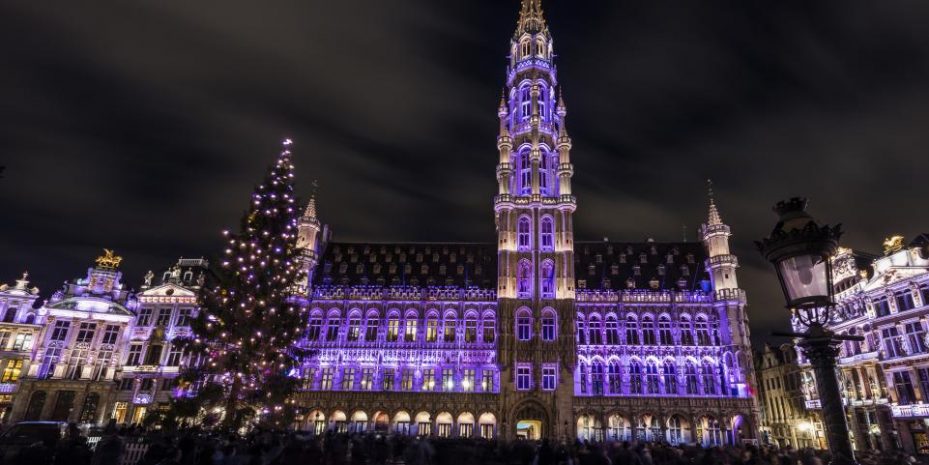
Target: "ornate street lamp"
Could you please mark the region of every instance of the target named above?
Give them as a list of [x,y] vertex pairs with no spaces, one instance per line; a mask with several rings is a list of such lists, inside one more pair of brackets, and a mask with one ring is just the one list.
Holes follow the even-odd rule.
[[812,365],[820,398],[828,443],[834,465],[857,465],[853,454],[845,412],[836,371],[836,361],[839,351],[838,347],[842,340],[864,340],[859,336],[838,336],[826,328],[835,305],[831,258],[837,250],[838,240],[842,233],[841,226],[820,225],[806,212],[807,200],[803,198],[793,198],[775,205],[774,210],[780,217],[769,237],[755,243],[759,250],[774,266],[784,294],[787,308],[791,310],[799,323],[807,330],[803,333],[774,333],[801,339],[799,345]]

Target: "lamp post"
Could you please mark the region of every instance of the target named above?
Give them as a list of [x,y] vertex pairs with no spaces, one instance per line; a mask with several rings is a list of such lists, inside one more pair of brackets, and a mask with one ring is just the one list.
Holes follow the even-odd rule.
[[776,204],[774,210],[780,217],[769,237],[756,242],[758,249],[774,266],[786,300],[786,306],[806,331],[802,333],[776,333],[776,335],[795,337],[800,339],[799,345],[812,365],[821,403],[824,423],[833,465],[857,465],[852,448],[836,370],[836,361],[839,351],[838,346],[842,340],[864,340],[859,336],[837,336],[827,328],[834,305],[834,293],[831,257],[835,254],[842,231],[840,226],[819,225],[806,211],[807,200],[803,198],[793,198]]

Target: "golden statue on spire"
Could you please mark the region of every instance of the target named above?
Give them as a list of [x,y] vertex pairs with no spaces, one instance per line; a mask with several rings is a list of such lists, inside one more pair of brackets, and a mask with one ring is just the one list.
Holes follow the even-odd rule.
[[96,258],[95,262],[99,268],[103,269],[107,269],[114,270],[119,266],[123,258],[115,255],[113,251],[109,249],[104,249],[104,255]]

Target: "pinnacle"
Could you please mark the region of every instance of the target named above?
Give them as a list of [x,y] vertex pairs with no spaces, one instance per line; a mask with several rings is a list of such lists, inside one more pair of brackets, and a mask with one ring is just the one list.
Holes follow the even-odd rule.
[[714,225],[723,224],[720,214],[715,203],[715,199],[714,194],[712,180],[708,179],[707,181],[708,189],[709,208],[708,217],[708,225]]
[[545,31],[546,27],[541,4],[541,0],[522,0],[520,13],[517,30],[517,35],[527,32],[532,33]]

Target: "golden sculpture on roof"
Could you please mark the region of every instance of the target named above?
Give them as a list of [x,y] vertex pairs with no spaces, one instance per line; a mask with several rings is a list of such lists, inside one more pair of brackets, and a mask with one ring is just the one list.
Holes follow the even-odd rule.
[[885,255],[889,255],[903,249],[903,245],[904,237],[900,235],[896,235],[885,239],[883,243],[884,253]]
[[115,255],[113,251],[109,249],[104,249],[104,255],[97,257],[95,261],[98,267],[104,269],[116,269],[120,264],[123,258]]

